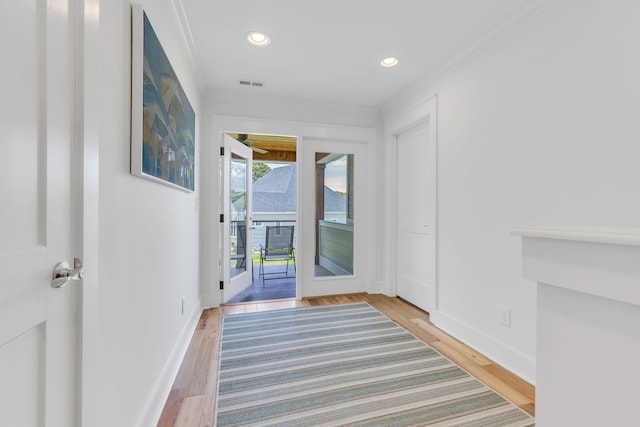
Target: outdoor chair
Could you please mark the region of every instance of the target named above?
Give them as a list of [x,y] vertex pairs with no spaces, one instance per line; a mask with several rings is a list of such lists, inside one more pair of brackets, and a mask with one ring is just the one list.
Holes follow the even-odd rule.
[[236,260],[235,268],[244,268],[246,260],[247,254],[247,250],[245,245],[246,237],[246,226],[244,221],[238,221],[236,225],[236,234],[237,238],[236,245],[236,253],[231,255],[231,258]]
[[[266,226],[266,230],[265,245],[260,245],[260,262],[259,275],[262,277],[263,287],[266,280],[288,277],[289,265],[289,261],[293,262],[294,273],[295,271],[295,250],[293,246],[294,234],[294,226]],[[286,261],[286,266],[284,270],[273,272],[265,272],[265,262],[273,262],[275,261]],[[266,278],[269,275],[277,275],[280,277]]]

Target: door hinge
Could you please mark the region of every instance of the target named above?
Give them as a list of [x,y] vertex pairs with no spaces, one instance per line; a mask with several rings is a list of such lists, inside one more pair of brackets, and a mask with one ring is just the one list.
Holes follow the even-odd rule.
[[220,214],[220,223],[224,223],[224,214]]
[[220,156],[224,156],[224,147],[220,147]]
[[220,281],[219,284],[220,282],[220,290],[224,290],[224,281]]

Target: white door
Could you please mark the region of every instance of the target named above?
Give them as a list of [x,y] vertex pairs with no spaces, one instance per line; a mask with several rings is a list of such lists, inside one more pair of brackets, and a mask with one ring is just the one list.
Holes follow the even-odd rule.
[[251,240],[252,164],[252,149],[225,134],[224,139],[223,169],[224,176],[222,180],[223,190],[223,208],[224,221],[222,225],[223,245],[222,251],[223,257],[222,273],[223,277],[223,296],[222,301],[225,303],[251,285],[253,281],[253,269]]
[[397,258],[397,295],[428,312],[435,308],[436,250],[436,235],[435,182],[436,178],[435,167],[435,141],[430,140],[429,123],[423,123],[401,133],[397,137]]
[[[372,210],[370,183],[373,181],[369,174],[369,146],[366,139],[369,134],[363,133],[363,138],[359,141],[306,137],[300,143],[300,168],[303,172],[299,194],[299,223],[304,239],[298,233],[298,241],[303,240],[297,258],[302,281],[302,297],[368,292],[370,284],[369,267],[373,258],[371,240],[373,233],[369,214]],[[340,160],[342,167],[351,169],[352,179],[351,184],[343,181],[342,186],[333,184],[331,177],[322,172],[324,159],[336,155],[341,158],[346,155],[352,157],[350,161]],[[322,194],[325,199],[331,192],[343,195],[344,201],[343,215],[333,215],[339,212],[333,212],[325,218],[325,213],[329,213],[328,198],[320,204],[318,198]],[[322,181],[317,180],[323,176]],[[351,167],[346,165],[351,162]]]
[[70,0],[22,0],[18,1],[3,1],[0,7],[0,56],[2,60],[0,71],[0,145],[2,152],[0,164],[0,423],[4,426],[37,427],[67,427],[75,425],[76,379],[77,353],[76,348],[76,297],[78,284],[71,283],[57,290],[51,287],[53,269],[58,262],[72,257],[70,231],[77,224],[70,224],[70,153],[73,136],[73,23]]

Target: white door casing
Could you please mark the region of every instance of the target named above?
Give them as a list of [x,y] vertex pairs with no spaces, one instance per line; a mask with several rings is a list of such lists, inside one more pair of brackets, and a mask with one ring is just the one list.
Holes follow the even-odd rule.
[[74,132],[74,5],[68,0],[26,0],[17,2],[3,2],[0,11],[0,25],[2,68],[0,111],[3,123],[0,129],[0,138],[3,154],[0,160],[0,190],[2,201],[0,220],[0,410],[3,426],[27,426],[68,427],[76,424],[77,381],[76,304],[78,284],[71,283],[57,290],[50,286],[54,266],[61,260],[72,260],[71,245],[72,240],[70,155]]
[[[252,228],[251,224],[252,200],[252,163],[253,153],[250,148],[225,134],[223,134],[223,141],[224,152],[223,159],[223,170],[224,175],[222,185],[224,222],[222,226],[223,243],[222,248],[222,278],[224,286],[222,301],[226,302],[251,285],[253,281],[253,269],[251,253],[251,245],[252,239],[251,234]],[[231,167],[233,155],[246,161],[246,207],[245,234],[247,256],[244,264],[247,268],[243,272],[232,277],[230,273],[231,257],[231,237],[230,226],[232,219],[232,215],[230,199],[231,181]]]
[[389,201],[387,209],[389,243],[384,251],[384,258],[388,260],[389,295],[398,295],[427,311],[433,316],[437,316],[438,306],[437,253],[437,100],[435,95],[395,114],[390,114],[385,123],[387,146],[387,165],[389,172],[389,180],[387,190]]

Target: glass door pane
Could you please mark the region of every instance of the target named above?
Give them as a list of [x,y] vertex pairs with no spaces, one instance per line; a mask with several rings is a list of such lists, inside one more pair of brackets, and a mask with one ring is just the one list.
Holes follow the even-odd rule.
[[229,196],[230,198],[229,203],[231,214],[230,223],[230,275],[232,278],[246,271],[248,263],[247,260],[248,253],[247,248],[247,186],[248,170],[247,159],[241,157],[232,152],[231,163],[231,174],[229,182],[230,187]]
[[251,238],[251,202],[252,150],[240,142],[224,134],[223,161],[224,165],[223,186],[223,205],[222,242],[223,262],[221,266],[221,278],[224,303],[250,286],[253,280],[253,271],[250,246]]
[[316,251],[314,277],[331,276],[353,276],[354,269],[354,155],[341,153],[323,153],[315,152],[316,182]]

